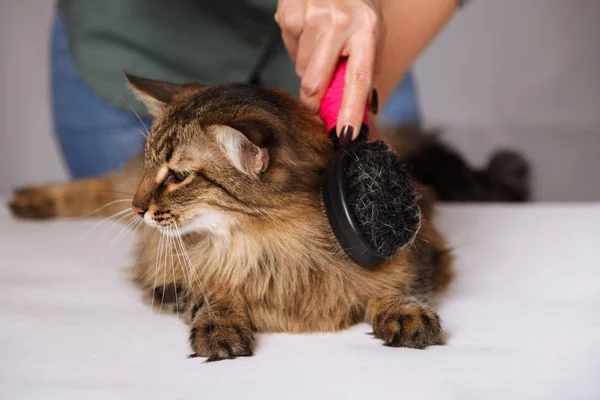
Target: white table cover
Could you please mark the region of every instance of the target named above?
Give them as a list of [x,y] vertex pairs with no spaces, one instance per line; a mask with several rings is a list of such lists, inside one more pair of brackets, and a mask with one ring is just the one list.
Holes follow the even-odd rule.
[[154,314],[141,301],[139,291],[127,281],[126,267],[136,261],[130,252],[131,236],[116,241],[105,251],[120,229],[100,227],[84,236],[96,222],[88,221],[21,222],[11,219],[7,211],[0,208],[0,399],[380,399],[600,399],[600,204],[497,206],[466,205],[441,207],[438,223],[456,249],[457,280],[439,309],[449,336],[449,345],[423,350],[386,348],[366,333],[371,330],[365,323],[342,333],[305,335],[261,334],[255,357],[206,364],[200,359],[188,359],[187,328],[174,317]]

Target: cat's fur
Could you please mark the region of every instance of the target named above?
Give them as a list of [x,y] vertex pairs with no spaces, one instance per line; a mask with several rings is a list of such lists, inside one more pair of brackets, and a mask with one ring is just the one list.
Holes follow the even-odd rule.
[[441,140],[438,132],[424,130],[417,126],[404,126],[387,135],[387,140],[391,146],[407,165],[414,176],[418,181],[433,189],[438,201],[467,202],[525,202],[531,199],[531,168],[528,162],[521,154],[509,149],[498,149],[490,157],[485,168],[475,169],[455,150]]
[[[148,223],[158,229],[148,237],[140,238],[139,259],[133,271],[134,277],[153,306],[179,313],[190,326],[190,342],[193,354],[214,360],[253,355],[256,332],[319,332],[341,330],[366,319],[372,324],[374,335],[387,345],[420,348],[444,343],[445,335],[431,301],[434,295],[444,290],[452,280],[452,257],[444,239],[432,224],[432,193],[420,186],[421,227],[413,240],[382,266],[373,270],[363,269],[349,260],[333,236],[323,209],[321,197],[321,172],[334,149],[322,122],[284,92],[240,84],[204,86],[194,84],[182,86],[130,76],[130,84],[154,117],[152,129],[146,140],[144,155],[134,159],[120,172],[101,177],[23,189],[16,192],[9,206],[15,215],[28,218],[42,218],[84,215],[128,193],[134,193],[133,207]],[[116,203],[101,209],[97,215],[110,215],[126,207],[127,203]]]

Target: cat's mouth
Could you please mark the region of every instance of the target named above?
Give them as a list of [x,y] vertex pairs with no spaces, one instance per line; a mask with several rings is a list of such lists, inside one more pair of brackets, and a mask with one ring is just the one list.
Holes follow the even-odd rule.
[[146,224],[151,227],[156,229],[163,235],[174,237],[177,237],[183,234],[182,227],[178,224],[174,218],[165,216],[157,217],[148,213],[145,214],[143,218]]
[[147,212],[143,217],[145,222],[150,226],[157,229],[163,234],[170,236],[175,236],[182,234],[197,232],[203,232],[219,236],[229,236],[231,229],[235,224],[235,220],[229,215],[221,211],[213,209],[203,209],[197,211],[195,216],[185,221],[180,221],[178,217],[169,211],[161,211]]
[[160,230],[173,227],[177,225],[176,221],[176,217],[169,211],[153,210],[155,211],[148,211],[144,213],[143,218],[144,220],[149,226],[158,228]]

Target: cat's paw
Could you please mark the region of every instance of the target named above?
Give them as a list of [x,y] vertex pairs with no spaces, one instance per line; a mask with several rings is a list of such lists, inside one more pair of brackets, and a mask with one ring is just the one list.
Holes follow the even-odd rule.
[[16,217],[27,219],[48,219],[56,216],[56,204],[51,194],[42,188],[30,187],[25,187],[15,191],[12,198],[8,204],[12,214]]
[[397,347],[405,347],[419,349],[423,349],[429,346],[436,345],[443,345],[445,342],[445,334],[441,326],[438,315],[430,308],[422,305],[417,302],[406,302],[390,308],[381,314],[376,316],[373,321],[373,332],[376,337],[382,339],[386,346]]
[[208,362],[234,358],[252,356],[256,343],[254,335],[249,325],[242,322],[231,321],[219,318],[213,319],[207,317],[194,321],[193,327],[190,331],[190,344],[193,351],[192,357],[207,357]]
[[148,289],[148,290],[145,296],[147,301],[153,306],[156,311],[176,314],[184,312],[188,306],[188,297],[183,288],[179,284],[171,283],[167,284]]

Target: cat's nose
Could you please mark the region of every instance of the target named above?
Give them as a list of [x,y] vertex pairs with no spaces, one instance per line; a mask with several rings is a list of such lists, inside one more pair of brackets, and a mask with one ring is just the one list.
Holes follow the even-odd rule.
[[143,218],[145,213],[148,210],[145,210],[135,205],[132,205],[132,207],[133,211],[141,217]]

